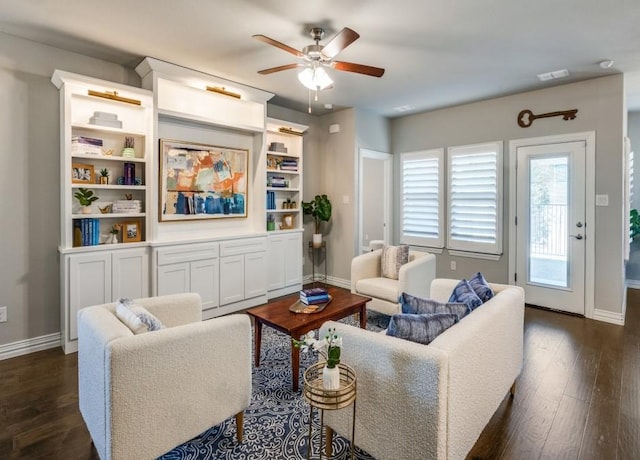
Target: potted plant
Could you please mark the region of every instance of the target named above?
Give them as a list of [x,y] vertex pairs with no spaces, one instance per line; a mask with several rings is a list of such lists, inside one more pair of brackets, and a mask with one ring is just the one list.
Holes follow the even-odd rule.
[[630,238],[633,240],[640,235],[640,214],[637,209],[630,209]]
[[107,244],[114,244],[118,243],[118,240],[117,236],[120,230],[120,224],[113,224],[108,238],[107,240]]
[[332,208],[331,203],[326,194],[322,195],[316,195],[313,201],[307,202],[301,202],[302,209],[304,214],[313,216],[315,225],[315,232],[313,236],[313,247],[320,247],[322,243],[322,235],[320,232],[320,225],[322,221],[328,222],[330,220]]
[[267,217],[267,231],[271,231],[275,230],[275,216],[272,214],[268,214]]
[[122,152],[122,156],[128,158],[135,158],[135,149],[134,151],[135,144],[135,140],[133,136],[125,136],[125,138],[124,147]]
[[103,168],[101,169],[100,170],[100,184],[108,184],[109,182],[109,171],[107,168]]
[[80,188],[74,193],[74,197],[79,200],[78,201],[82,209],[82,213],[87,214],[91,214],[91,204],[99,199],[97,196],[95,196],[93,191],[86,188]]

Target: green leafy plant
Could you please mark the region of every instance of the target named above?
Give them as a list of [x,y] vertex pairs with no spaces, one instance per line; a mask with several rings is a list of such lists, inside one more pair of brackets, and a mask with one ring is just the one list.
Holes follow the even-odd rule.
[[640,212],[636,209],[630,209],[630,238],[633,239],[640,235]]
[[109,176],[109,172],[107,168],[102,168],[100,171],[100,175],[103,177],[107,177]]
[[313,201],[305,202],[301,202],[302,209],[304,214],[313,216],[315,224],[315,232],[316,234],[320,233],[320,223],[323,221],[327,222],[331,219],[332,208],[331,203],[326,194],[321,195],[316,195]]
[[79,202],[81,206],[90,206],[93,202],[98,200],[99,198],[95,196],[93,191],[86,188],[79,188],[74,194],[74,196]]
[[317,350],[326,361],[326,367],[333,368],[340,363],[340,359],[342,343],[342,338],[336,334],[335,328],[329,328],[326,335],[321,339],[315,339],[315,332],[312,331],[302,336],[300,340],[292,339],[293,346],[300,348],[303,353],[309,350]]

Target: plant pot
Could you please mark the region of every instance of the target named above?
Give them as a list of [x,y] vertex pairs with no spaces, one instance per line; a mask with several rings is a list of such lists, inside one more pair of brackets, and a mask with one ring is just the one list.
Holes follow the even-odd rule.
[[135,158],[136,156],[134,148],[124,148],[122,151],[122,157],[127,158]]
[[268,221],[267,224],[267,231],[274,231],[275,229],[275,222],[273,221]]
[[318,234],[313,234],[313,238],[312,241],[313,247],[314,247],[318,248],[322,246],[322,234]]
[[107,184],[109,183],[109,179],[108,176],[99,176],[100,184]]
[[334,367],[329,369],[326,365],[323,369],[322,377],[323,381],[323,388],[326,390],[336,390],[340,389],[340,371],[337,365]]
[[90,206],[82,206],[81,211],[82,214],[91,214],[92,212],[92,207]]

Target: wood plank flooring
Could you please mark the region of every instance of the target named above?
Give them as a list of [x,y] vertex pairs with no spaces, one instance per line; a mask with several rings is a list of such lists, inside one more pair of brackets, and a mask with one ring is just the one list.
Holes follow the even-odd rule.
[[[629,290],[626,325],[622,327],[563,314],[527,307],[525,318],[525,363],[514,397],[505,399],[485,429],[469,455],[469,459],[618,459],[623,460],[640,459],[640,290]],[[77,354],[64,355],[61,349],[53,349],[7,360],[0,362],[0,459],[98,459],[77,406]]]

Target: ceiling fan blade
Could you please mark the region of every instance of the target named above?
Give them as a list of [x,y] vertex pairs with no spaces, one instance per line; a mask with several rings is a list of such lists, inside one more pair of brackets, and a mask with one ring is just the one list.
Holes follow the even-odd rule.
[[325,57],[331,59],[337,55],[337,54],[359,38],[359,34],[351,29],[347,28],[343,28],[340,32],[333,37],[323,48],[321,52]]
[[376,67],[353,63],[349,62],[337,61],[333,61],[330,66],[338,70],[345,71],[363,74],[376,77],[380,77],[384,75],[385,69]]
[[304,64],[294,63],[292,64],[284,65],[276,67],[266,69],[258,71],[259,74],[266,75],[277,72],[285,70],[287,70],[299,67],[303,65]]
[[285,44],[261,34],[257,34],[252,36],[254,38],[267,44],[274,46],[283,50],[295,56],[300,58],[304,57],[303,53]]

